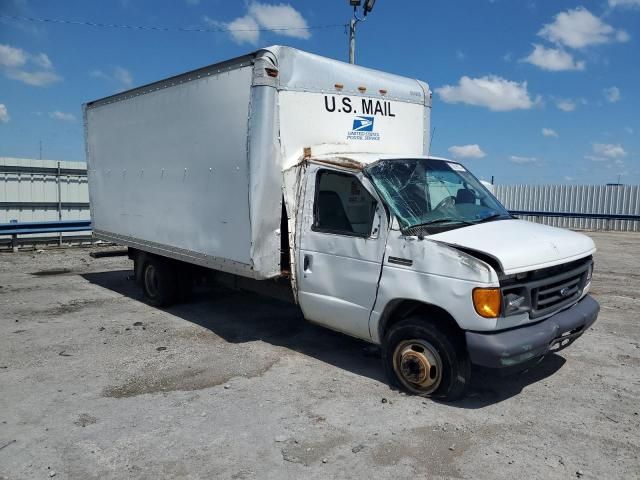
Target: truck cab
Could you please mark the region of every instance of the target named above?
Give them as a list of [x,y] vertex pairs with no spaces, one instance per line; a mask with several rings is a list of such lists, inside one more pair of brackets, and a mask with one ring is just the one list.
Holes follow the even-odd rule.
[[413,156],[409,158],[374,155],[321,155],[304,161],[304,181],[299,204],[297,236],[295,244],[297,300],[307,320],[381,345],[385,369],[392,382],[410,393],[454,399],[462,394],[470,379],[470,363],[492,368],[527,366],[541,359],[547,352],[567,347],[595,321],[599,306],[589,295],[595,246],[591,239],[583,234],[515,219],[484,186],[462,164],[442,158]]

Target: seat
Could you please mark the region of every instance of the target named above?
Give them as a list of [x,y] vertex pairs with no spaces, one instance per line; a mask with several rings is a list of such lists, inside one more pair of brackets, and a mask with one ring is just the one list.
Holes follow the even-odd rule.
[[476,200],[476,197],[472,190],[464,188],[457,190],[456,197],[456,204],[475,204]]
[[337,231],[343,231],[353,233],[353,229],[351,223],[348,218],[341,200],[338,194],[334,191],[320,191],[318,201],[318,222],[317,227],[328,230]]

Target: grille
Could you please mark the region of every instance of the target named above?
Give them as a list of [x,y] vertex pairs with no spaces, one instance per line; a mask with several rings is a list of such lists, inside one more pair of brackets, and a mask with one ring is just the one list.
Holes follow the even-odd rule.
[[578,272],[567,278],[563,278],[558,280],[554,279],[550,283],[544,284],[532,289],[532,316],[540,316],[573,302],[578,299],[581,294],[586,282],[586,271],[582,272]]
[[524,280],[518,281],[504,281],[503,286],[503,298],[507,298],[509,294],[525,297],[530,318],[537,318],[554,312],[577,301],[580,297],[586,285],[588,272],[593,262],[591,256],[571,263],[545,269],[529,272]]

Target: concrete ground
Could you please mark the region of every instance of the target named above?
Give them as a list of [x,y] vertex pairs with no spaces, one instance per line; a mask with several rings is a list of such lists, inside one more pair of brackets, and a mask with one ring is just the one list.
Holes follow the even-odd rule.
[[144,304],[138,288],[129,278],[133,264],[125,257],[92,259],[88,249],[52,250],[0,255],[0,478],[18,479],[201,478],[256,479],[310,478],[593,478],[640,478],[640,233],[590,233],[598,245],[593,293],[603,307],[597,324],[571,347],[548,357],[534,370],[508,378],[498,378],[485,371],[476,371],[469,397],[449,405],[400,394],[386,386],[377,352],[366,344],[303,322],[295,308],[251,295],[218,290],[199,293],[192,303],[163,311]]

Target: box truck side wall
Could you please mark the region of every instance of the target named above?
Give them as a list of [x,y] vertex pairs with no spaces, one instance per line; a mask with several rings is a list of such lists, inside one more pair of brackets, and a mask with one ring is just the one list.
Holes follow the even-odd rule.
[[249,168],[247,160],[247,137],[252,75],[252,65],[218,74],[203,77],[165,88],[109,103],[87,108],[87,141],[92,217],[98,236],[126,244],[143,242],[138,248],[177,249],[187,258],[197,263],[208,262],[214,267],[216,258],[228,265],[249,265],[251,261],[249,198]]

